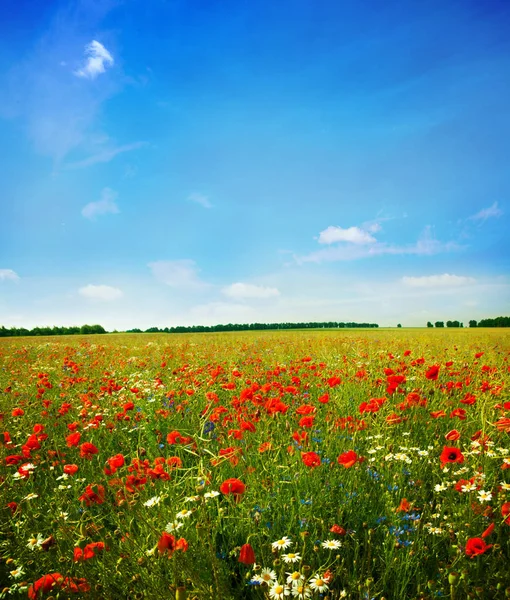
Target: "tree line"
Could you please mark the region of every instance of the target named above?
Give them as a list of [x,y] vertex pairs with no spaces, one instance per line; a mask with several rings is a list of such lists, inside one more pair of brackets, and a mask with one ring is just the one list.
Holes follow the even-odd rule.
[[8,329],[3,326],[0,327],[0,337],[42,336],[71,335],[98,334],[103,334],[108,332],[100,325],[81,325],[83,326],[60,327],[56,326],[52,327],[36,327],[30,330],[22,327],[12,327]]
[[[510,317],[501,317],[481,319],[480,321],[472,320],[469,321],[469,328],[484,327],[510,327]],[[464,327],[463,323],[456,320],[454,321],[446,321],[446,327],[454,327],[452,328]],[[432,328],[432,327],[441,328],[445,327],[445,321],[437,321],[433,324],[431,321],[427,322],[427,327]]]
[[163,329],[156,327],[152,327],[144,331],[138,328],[127,330],[126,333],[192,333],[215,332],[240,331],[300,329],[339,328],[376,328],[380,325],[373,323],[337,322],[287,322],[285,323],[277,323],[225,324],[219,324],[211,326],[199,325],[166,327]]

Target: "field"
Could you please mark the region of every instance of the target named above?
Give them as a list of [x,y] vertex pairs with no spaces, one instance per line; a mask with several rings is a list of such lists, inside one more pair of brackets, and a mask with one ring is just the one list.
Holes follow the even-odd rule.
[[358,599],[506,598],[510,596],[510,394],[510,334],[503,330],[312,331],[179,335],[118,335],[0,340],[0,598],[211,599],[349,598]]

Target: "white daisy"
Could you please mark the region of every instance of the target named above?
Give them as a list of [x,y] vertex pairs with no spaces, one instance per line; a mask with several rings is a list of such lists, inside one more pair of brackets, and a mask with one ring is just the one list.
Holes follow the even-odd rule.
[[37,534],[37,536],[33,537],[28,540],[27,547],[32,551],[37,549],[40,550],[43,542],[45,538],[40,534]]
[[144,502],[144,506],[148,507],[152,507],[160,503],[161,501],[161,496],[155,496]]
[[39,495],[35,493],[29,493],[28,495],[23,498],[23,500],[30,500],[35,499],[39,497]]
[[461,491],[465,493],[468,493],[472,491],[476,490],[476,485],[473,483],[469,482],[461,486]]
[[272,582],[276,581],[276,573],[275,571],[268,568],[263,568],[259,576],[260,580],[263,582],[268,584]]
[[273,548],[278,550],[285,549],[291,546],[292,542],[290,538],[284,535],[281,539],[276,541],[271,544]]
[[298,571],[293,571],[295,572],[286,572],[287,578],[286,582],[290,585],[295,586],[304,581],[304,578],[302,574]]
[[24,574],[24,572],[23,567],[17,567],[17,568],[9,572],[11,578],[17,579],[21,578]]
[[326,548],[332,550],[337,549],[341,547],[341,542],[337,540],[326,540],[321,543],[323,548]]
[[284,596],[288,596],[290,592],[288,588],[286,586],[279,584],[281,583],[276,582],[275,584],[271,586],[269,590],[269,594],[270,598],[276,599],[276,600],[285,598],[284,597]]
[[316,574],[309,582],[311,589],[315,591],[323,592],[329,589],[327,584],[325,580],[318,574]]
[[302,560],[302,557],[297,553],[286,553],[288,554],[283,554],[281,557],[284,562],[287,563],[293,563],[298,562]]
[[492,493],[484,490],[480,490],[478,493],[478,498],[480,502],[489,502],[492,498]]
[[200,500],[200,496],[196,495],[197,496],[186,497],[184,501],[187,502],[195,502]]
[[291,591],[294,598],[298,598],[298,600],[304,600],[311,597],[311,588],[307,585],[301,582],[299,584],[291,588]]
[[510,491],[510,483],[502,482],[501,481],[500,485],[502,489],[502,490],[509,491]]
[[171,533],[175,531],[176,531],[182,527],[183,527],[183,523],[181,522],[171,522],[166,525],[165,530],[167,533]]
[[213,498],[218,496],[221,494],[217,491],[210,491],[212,492],[207,492],[204,494],[204,498],[209,499],[209,498]]
[[192,513],[192,511],[188,510],[183,510],[176,514],[176,518],[179,519],[184,519],[190,517]]

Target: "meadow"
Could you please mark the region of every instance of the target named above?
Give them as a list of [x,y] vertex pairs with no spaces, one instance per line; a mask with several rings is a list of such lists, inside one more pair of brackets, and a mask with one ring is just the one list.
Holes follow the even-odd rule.
[[211,599],[356,599],[510,598],[510,407],[510,335],[507,330],[398,330],[312,331],[169,335],[138,334],[0,339],[0,598]]

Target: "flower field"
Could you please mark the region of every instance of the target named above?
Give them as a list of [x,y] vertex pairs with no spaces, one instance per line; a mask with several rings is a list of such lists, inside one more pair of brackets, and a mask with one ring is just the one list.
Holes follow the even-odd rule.
[[188,335],[120,335],[0,340],[0,598],[211,599],[351,598],[355,599],[504,598],[510,596],[510,335],[503,330],[451,330],[310,331]]

